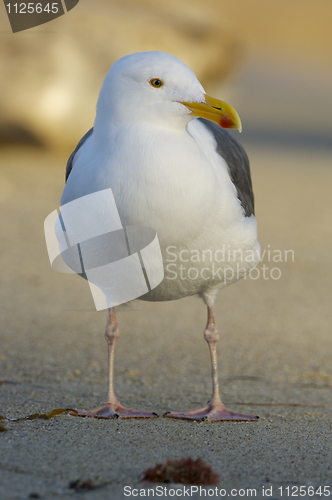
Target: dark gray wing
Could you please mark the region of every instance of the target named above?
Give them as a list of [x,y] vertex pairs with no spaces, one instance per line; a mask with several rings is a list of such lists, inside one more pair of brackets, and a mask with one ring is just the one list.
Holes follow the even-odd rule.
[[237,190],[237,195],[239,199],[247,217],[250,217],[254,212],[254,198],[251,179],[249,160],[245,151],[241,145],[227,132],[215,123],[205,119],[198,118],[202,124],[212,132],[217,144],[217,153],[226,161],[231,179]]
[[67,183],[67,180],[73,167],[73,162],[75,155],[80,148],[88,138],[89,137],[90,137],[93,132],[93,127],[81,138],[72,154],[70,156],[67,163],[66,168],[66,173],[65,180]]

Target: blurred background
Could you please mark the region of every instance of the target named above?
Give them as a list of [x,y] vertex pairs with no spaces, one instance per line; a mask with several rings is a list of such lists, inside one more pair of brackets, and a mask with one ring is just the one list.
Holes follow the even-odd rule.
[[[332,343],[330,308],[332,231],[331,227],[332,93],[332,4],[330,0],[320,0],[319,7],[310,0],[227,0],[155,1],[149,0],[93,1],[82,0],[70,12],[49,23],[15,34],[11,32],[4,7],[0,7],[0,175],[2,284],[0,291],[3,302],[2,317],[11,356],[1,355],[7,361],[18,356],[12,328],[21,336],[28,323],[27,350],[31,350],[31,335],[41,341],[45,327],[40,323],[52,324],[58,336],[61,323],[71,339],[82,334],[80,311],[90,311],[91,328],[103,345],[104,314],[95,312],[88,286],[75,276],[57,274],[50,269],[44,241],[43,220],[58,206],[63,188],[66,160],[80,138],[93,124],[96,101],[105,75],[113,62],[124,55],[137,51],[160,50],[172,53],[191,67],[209,94],[229,102],[237,109],[243,121],[243,134],[233,134],[245,146],[251,161],[260,242],[264,253],[257,278],[243,280],[221,293],[217,303],[218,317],[227,327],[230,352],[236,351],[244,366],[223,360],[223,377],[237,374],[260,376],[263,369],[257,360],[259,356],[270,359],[270,377],[299,381],[312,377],[332,386],[332,367],[326,356],[326,346]],[[170,314],[176,326],[186,301],[150,306],[153,318],[158,307],[164,322]],[[135,331],[138,319],[144,323],[150,304],[140,304],[138,317],[123,313],[124,329]],[[193,321],[191,328],[198,334],[204,327],[205,311],[201,304],[199,328]],[[279,251],[282,256],[276,263],[268,252]],[[39,367],[40,353],[31,351],[32,358]],[[186,310],[191,318],[193,306],[189,298]],[[270,268],[265,279],[262,270],[263,264]],[[275,265],[282,271],[274,271],[274,279],[269,273]],[[90,329],[85,327],[86,341],[90,341]],[[294,258],[284,259],[287,249]],[[46,375],[51,369],[45,360]]]
[[93,122],[97,97],[104,77],[113,62],[128,53],[150,50],[162,50],[173,54],[181,59],[192,68],[208,92],[222,98],[226,96],[238,109],[244,123],[244,138],[266,143],[279,142],[329,148],[332,121],[330,108],[332,61],[332,33],[330,27],[332,16],[332,6],[330,0],[320,0],[319,7],[310,0],[246,0],[191,0],[187,2],[151,0],[93,1],[81,0],[75,8],[67,14],[49,23],[13,35],[3,6],[0,18],[0,70],[0,142],[5,143],[28,143],[69,152]]
[[[245,145],[251,161],[260,242],[265,256],[260,264],[258,278],[244,280],[224,291],[217,300],[218,316],[224,324],[228,324],[230,353],[239,350],[240,367],[223,359],[223,374],[226,378],[235,372],[259,377],[263,369],[257,360],[260,355],[270,360],[270,376],[277,379],[316,380],[332,385],[332,367],[326,356],[326,346],[332,343],[330,322],[331,256],[332,239],[330,194],[332,170],[332,90],[332,4],[330,0],[320,0],[319,7],[310,0],[193,0],[189,2],[148,0],[94,1],[81,0],[73,10],[52,22],[12,35],[4,7],[0,8],[0,142],[1,168],[0,197],[3,214],[1,218],[2,314],[10,352],[16,349],[12,329],[22,334],[29,316],[27,343],[36,335],[40,344],[43,334],[41,323],[52,324],[57,333],[63,323],[65,333],[71,324],[70,337],[81,336],[79,311],[90,311],[91,329],[98,333],[101,345],[104,315],[95,313],[88,287],[78,277],[56,274],[49,266],[43,235],[43,219],[58,206],[64,183],[65,164],[69,155],[81,137],[93,124],[97,97],[105,75],[113,62],[126,54],[137,51],[158,50],[169,52],[180,58],[193,69],[209,94],[227,101],[237,109],[243,121],[243,133],[233,135]],[[170,305],[151,305],[151,315],[159,308],[177,324],[183,307],[182,302],[175,302]],[[263,278],[262,265],[281,268],[272,277]],[[202,331],[205,320],[205,311],[202,305],[199,328],[192,322],[191,330]],[[133,316],[125,328],[135,331],[138,319]],[[280,251],[282,257],[275,263],[267,252]],[[285,262],[285,250],[292,250],[294,257]],[[39,367],[40,355],[31,352],[32,357]],[[7,357],[3,349],[3,359],[16,359],[17,354]],[[192,315],[192,303],[188,300],[188,316]],[[150,311],[148,303],[135,306]],[[137,315],[144,322],[145,312]],[[246,338],[250,345],[242,344],[242,338]],[[51,369],[45,360],[46,373]],[[90,334],[86,327],[86,342]]]
[[[208,93],[233,105],[242,119],[243,132],[233,134],[245,147],[251,162],[259,236],[264,255],[254,279],[244,279],[220,292],[215,309],[220,333],[219,349],[220,377],[223,399],[231,409],[262,415],[260,426],[217,426],[221,431],[213,448],[204,436],[205,426],[159,422],[157,438],[153,421],[146,436],[135,431],[151,424],[127,423],[118,448],[100,446],[92,439],[98,429],[113,442],[118,427],[62,416],[45,435],[41,424],[37,440],[30,440],[28,428],[22,424],[3,447],[10,471],[24,471],[17,482],[15,472],[8,473],[8,490],[21,489],[16,498],[24,498],[33,479],[46,474],[45,493],[93,470],[116,485],[122,476],[130,485],[145,468],[167,457],[202,456],[214,464],[223,481],[243,480],[245,486],[259,484],[268,476],[279,483],[296,477],[322,484],[331,476],[326,453],[330,450],[332,369],[331,288],[332,212],[331,208],[332,162],[332,0],[166,0],[83,0],[67,14],[45,25],[12,34],[3,3],[0,7],[0,338],[0,369],[1,413],[15,417],[66,406],[91,408],[101,403],[106,393],[107,363],[104,337],[105,312],[96,313],[88,285],[76,276],[56,273],[50,267],[43,232],[43,220],[58,206],[64,185],[66,159],[84,133],[92,126],[99,89],[112,62],[135,51],[160,50],[174,54],[192,68]],[[119,312],[120,337],[115,360],[116,391],[122,404],[157,412],[191,409],[206,402],[210,391],[210,365],[208,351],[202,337],[206,319],[205,306],[193,298],[163,304],[135,303]],[[282,258],[274,262],[267,252],[279,251]],[[201,436],[198,448],[189,448],[194,436]],[[301,451],[298,428],[306,440]],[[58,441],[65,428],[72,436]],[[171,446],[167,429],[174,434]]]

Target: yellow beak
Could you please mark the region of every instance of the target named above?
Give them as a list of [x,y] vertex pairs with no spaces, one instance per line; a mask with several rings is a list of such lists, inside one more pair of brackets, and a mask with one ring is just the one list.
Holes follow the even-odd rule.
[[223,128],[230,129],[237,129],[240,133],[242,130],[242,126],[240,118],[238,114],[234,108],[225,102],[219,100],[209,96],[205,94],[205,103],[187,102],[180,102],[190,110],[193,115],[207,119],[212,121],[218,124]]

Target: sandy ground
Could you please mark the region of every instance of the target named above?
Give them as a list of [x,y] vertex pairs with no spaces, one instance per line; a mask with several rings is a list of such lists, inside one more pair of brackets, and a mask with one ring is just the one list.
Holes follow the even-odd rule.
[[[262,497],[262,487],[273,488],[273,498],[280,498],[279,487],[332,485],[332,410],[331,259],[332,237],[330,200],[332,176],[331,153],[296,149],[249,147],[256,199],[256,211],[262,248],[267,253],[259,268],[259,278],[243,280],[223,291],[217,300],[216,313],[221,338],[218,353],[223,401],[232,409],[261,415],[258,423],[200,423],[168,420],[136,421],[81,419],[64,415],[50,419],[6,423],[7,432],[0,433],[0,499],[55,498],[124,499],[124,486],[148,487],[138,479],[143,470],[167,458],[202,457],[220,474],[221,488],[257,488],[257,499]],[[106,390],[106,344],[103,337],[106,312],[95,312],[87,283],[75,276],[56,273],[50,268],[43,233],[43,219],[58,206],[63,187],[65,159],[29,149],[2,150],[0,175],[1,231],[1,327],[0,374],[1,414],[13,418],[64,407],[93,407],[104,401]],[[147,304],[137,301],[117,315],[122,335],[117,345],[115,368],[117,394],[122,403],[162,414],[171,409],[193,409],[205,403],[210,395],[210,367],[208,349],[202,337],[206,314],[203,303],[194,298],[170,303]],[[77,479],[94,481],[99,488],[79,493],[68,486]],[[280,249],[283,262],[268,261],[268,249],[273,257]],[[263,276],[263,263],[268,269]]]

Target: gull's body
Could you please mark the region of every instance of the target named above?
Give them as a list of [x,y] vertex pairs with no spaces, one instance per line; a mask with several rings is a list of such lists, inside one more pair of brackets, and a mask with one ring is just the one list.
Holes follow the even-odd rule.
[[[253,212],[253,199],[248,161],[243,149],[218,125],[197,116],[206,117],[202,111],[191,113],[189,104],[205,103],[204,90],[188,67],[172,56],[162,53],[145,53],[128,56],[114,64],[104,82],[97,105],[97,113],[94,126],[79,143],[67,165],[67,181],[60,204],[111,187],[123,226],[150,226],[157,232],[164,262],[165,278],[159,285],[141,298],[150,301],[174,300],[197,294],[202,297],[208,308],[208,324],[204,335],[211,349],[212,365],[216,372],[215,348],[217,339],[213,308],[218,291],[246,274],[257,265],[260,256],[256,223]],[[208,412],[203,415],[199,412],[173,413],[169,415],[177,418],[248,419],[252,417],[233,413],[217,404],[218,381],[214,375],[214,395]],[[109,400],[102,408],[91,412],[82,411],[80,415],[138,417],[153,415],[123,408],[115,398],[111,373]],[[112,371],[114,346],[118,333],[114,310],[110,310],[106,335],[110,348],[110,370]],[[161,81],[163,88],[153,88],[150,81]],[[183,267],[194,268],[189,275],[183,274]]]

